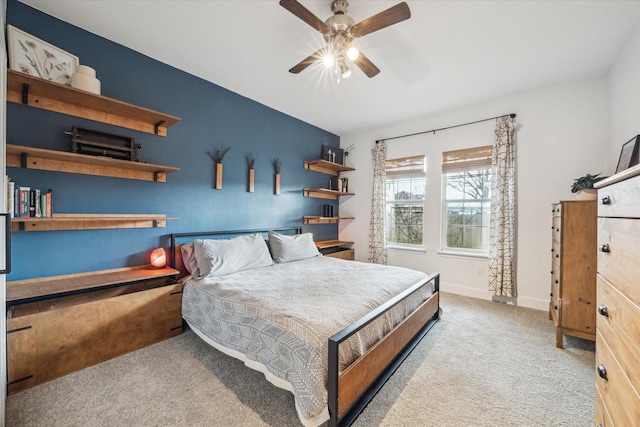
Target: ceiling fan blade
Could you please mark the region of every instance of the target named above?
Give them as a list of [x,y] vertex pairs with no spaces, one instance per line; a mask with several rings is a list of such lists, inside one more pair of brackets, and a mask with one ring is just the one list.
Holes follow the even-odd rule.
[[296,0],[280,0],[279,4],[284,8],[315,29],[323,34],[327,33],[329,29],[326,24],[307,9],[300,3]]
[[380,71],[361,51],[355,61],[353,61],[355,65],[359,68],[370,78],[376,76]]
[[357,24],[352,27],[351,32],[354,37],[360,37],[387,27],[410,18],[411,14],[410,10],[406,2],[402,2]]
[[309,66],[315,62],[321,60],[323,51],[324,53],[324,47],[315,52],[311,55],[293,67],[289,71],[290,73],[297,74],[304,70]]

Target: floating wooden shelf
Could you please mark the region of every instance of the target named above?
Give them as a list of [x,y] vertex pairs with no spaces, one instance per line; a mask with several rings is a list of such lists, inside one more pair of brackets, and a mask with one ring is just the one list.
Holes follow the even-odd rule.
[[331,175],[338,176],[340,172],[352,171],[356,169],[349,167],[337,163],[326,161],[327,160],[317,159],[319,160],[304,161],[304,165],[305,169],[306,169]]
[[79,230],[134,228],[165,228],[167,220],[176,220],[180,218],[168,217],[163,214],[79,214],[63,213],[61,214],[55,214],[51,217],[45,218],[12,218],[12,232],[27,231]]
[[103,96],[95,94],[11,70],[7,70],[7,101],[13,102],[60,113],[162,136],[167,136],[167,128],[179,122],[180,118]]
[[355,219],[352,217],[332,217],[312,216],[303,216],[303,224],[321,224],[338,223],[341,221]]
[[320,188],[309,189],[305,188],[303,191],[305,197],[320,198],[326,199],[337,200],[341,197],[354,195],[354,193],[342,192],[335,190]]
[[327,241],[323,241],[315,242],[316,247],[319,249],[323,249],[339,247],[349,245],[351,245],[355,242],[349,241],[333,240],[329,240]]
[[166,182],[166,174],[180,170],[179,168],[154,164],[115,159],[102,156],[96,156],[51,150],[6,144],[6,166],[11,167],[19,167],[60,172],[73,173],[160,182]]

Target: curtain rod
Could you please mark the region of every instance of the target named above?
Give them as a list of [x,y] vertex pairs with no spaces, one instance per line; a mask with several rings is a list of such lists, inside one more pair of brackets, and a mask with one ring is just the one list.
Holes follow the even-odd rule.
[[442,128],[425,131],[418,132],[410,134],[403,135],[377,140],[376,143],[396,139],[408,137],[422,134],[435,132],[450,129],[464,126],[478,123],[496,119],[508,116],[512,118],[516,117],[516,113],[509,113],[511,114],[506,114],[498,116],[466,123],[455,125],[450,126]]

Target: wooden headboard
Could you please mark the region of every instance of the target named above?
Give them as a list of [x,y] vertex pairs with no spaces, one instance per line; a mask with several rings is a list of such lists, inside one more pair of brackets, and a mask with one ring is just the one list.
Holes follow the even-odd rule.
[[282,228],[259,229],[232,230],[220,231],[195,232],[181,233],[174,233],[170,235],[171,243],[171,253],[172,267],[180,272],[179,278],[181,278],[189,274],[183,263],[181,251],[181,245],[197,239],[202,239],[206,238],[217,239],[236,237],[242,235],[260,233],[266,237],[267,232],[270,231],[287,234],[300,234],[303,230],[299,227],[280,227]]

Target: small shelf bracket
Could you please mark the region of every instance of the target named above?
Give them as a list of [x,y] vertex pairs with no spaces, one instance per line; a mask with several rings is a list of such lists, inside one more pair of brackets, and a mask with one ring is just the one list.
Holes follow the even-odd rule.
[[20,158],[21,164],[21,168],[27,168],[28,154],[24,152],[22,152]]
[[22,103],[26,105],[28,105],[29,86],[29,84],[25,83],[23,83],[22,88]]
[[166,121],[164,120],[162,120],[158,122],[154,125],[154,131],[156,135],[159,133],[159,127],[166,123]]

